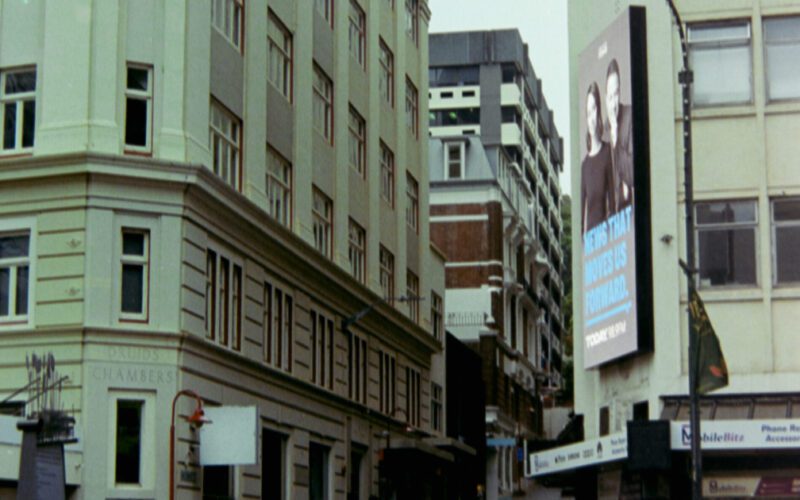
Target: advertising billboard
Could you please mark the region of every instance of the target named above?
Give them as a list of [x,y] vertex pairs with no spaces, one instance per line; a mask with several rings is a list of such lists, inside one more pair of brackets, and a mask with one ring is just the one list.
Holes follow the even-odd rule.
[[643,7],[629,7],[580,54],[579,65],[579,139],[581,159],[580,189],[581,257],[583,276],[581,289],[583,306],[582,313],[584,368],[593,367],[652,348],[652,300],[649,216],[649,171],[645,11]]

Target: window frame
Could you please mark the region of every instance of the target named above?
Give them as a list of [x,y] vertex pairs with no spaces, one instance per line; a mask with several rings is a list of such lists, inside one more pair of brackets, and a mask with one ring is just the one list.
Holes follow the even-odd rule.
[[[348,14],[348,39],[349,51],[351,55],[362,69],[366,70],[367,65],[366,48],[366,13],[356,0],[350,0],[350,6]],[[354,37],[356,37],[355,44],[354,48]]]
[[420,283],[418,275],[410,269],[407,269],[406,282],[406,302],[408,306],[408,314],[410,319],[415,323],[419,323],[420,317],[420,309],[419,305],[420,299],[419,293]]
[[[209,152],[211,156],[211,163],[210,170],[228,185],[241,193],[242,181],[243,124],[241,119],[217,100],[212,97],[210,106],[209,123]],[[228,155],[229,174],[223,175],[220,155]],[[228,121],[215,124],[215,111],[220,119]],[[220,148],[215,150],[215,139],[219,140]],[[222,129],[221,125],[227,125],[229,132]]]
[[334,0],[315,0],[315,11],[324,19],[332,30],[334,26]]
[[379,398],[378,410],[382,413],[394,417],[396,408],[396,356],[383,349],[378,349],[379,367],[379,374],[378,378],[379,386]]
[[393,109],[395,105],[394,78],[394,56],[392,51],[382,38],[379,38],[379,92],[383,102],[385,102]]
[[[291,103],[293,102],[293,89],[294,51],[293,34],[273,11],[272,9],[268,9],[267,24],[268,57],[267,72],[267,79],[274,88]],[[273,53],[276,57],[276,60],[279,64],[281,71],[281,75],[273,75]],[[275,39],[276,31],[283,37],[282,41]]]
[[350,217],[348,227],[348,258],[351,274],[359,283],[366,284],[366,265],[367,249],[366,230]]
[[[759,273],[759,213],[757,200],[750,198],[739,198],[735,199],[703,200],[695,200],[693,208],[695,224],[694,230],[695,234],[695,253],[697,260],[696,284],[699,288],[712,289],[751,288],[760,286]],[[724,283],[720,284],[704,283],[701,277],[703,268],[701,246],[701,233],[709,232],[736,231],[734,230],[751,230],[753,234],[753,271],[754,281],[750,283]],[[753,221],[733,222],[718,222],[708,223],[700,222],[698,215],[698,208],[704,205],[717,204],[720,203],[751,203],[753,207]]]
[[[119,317],[120,322],[132,322],[147,323],[149,319],[150,291],[151,281],[150,275],[151,267],[151,236],[149,228],[133,227],[125,225],[121,229],[119,233],[120,237],[120,248],[119,257],[120,263],[119,274],[120,291],[119,310]],[[142,312],[134,312],[122,310],[125,297],[124,267],[127,265],[136,265],[142,267],[142,290],[141,294]],[[139,234],[143,236],[143,255],[126,254],[124,248],[125,234]]]
[[366,150],[367,132],[366,121],[356,108],[351,104],[349,107],[349,117],[348,121],[349,139],[348,149],[349,163],[351,167],[362,179],[366,179]]
[[[797,90],[794,95],[783,97],[771,97],[770,92],[771,82],[773,81],[770,77],[770,69],[771,67],[769,53],[771,47],[788,46],[796,46],[799,53],[800,51],[800,15],[786,15],[784,16],[776,16],[764,17],[762,21],[764,61],[764,71],[766,99],[768,103],[774,103],[800,100],[800,90]],[[772,41],[768,40],[769,30],[769,26],[772,22],[776,23],[787,20],[794,20],[798,28],[797,33],[793,39],[789,40]],[[795,87],[800,88],[800,77]]]
[[262,316],[263,348],[263,359],[266,364],[273,367],[290,373],[292,372],[295,311],[293,294],[288,287],[274,279],[268,278],[264,280],[263,289]]
[[[333,145],[333,106],[334,102],[333,83],[331,79],[322,69],[318,64],[314,63],[312,75],[312,126],[329,144]],[[321,119],[324,123],[317,123]],[[321,112],[321,116],[317,115]]]
[[[464,180],[466,171],[465,158],[465,143],[461,141],[450,141],[443,143],[444,167],[444,180]],[[459,152],[458,159],[459,173],[460,175],[456,177],[451,175],[451,166],[455,165],[455,161],[451,155],[451,149],[457,147]]]
[[325,193],[314,185],[312,192],[312,225],[314,240],[314,247],[321,253],[328,258],[332,258],[333,244],[333,201]]
[[[211,25],[235,50],[241,54],[244,52],[244,39],[245,15],[244,0],[211,0]],[[222,6],[225,12],[217,18],[218,6]],[[227,21],[231,21],[230,26],[226,26]]]
[[[37,97],[39,87],[37,66],[23,66],[17,67],[0,69],[0,119],[0,156],[14,156],[31,154],[35,146],[37,123],[36,113]],[[8,76],[12,74],[21,74],[33,72],[34,78],[34,89],[26,91],[7,93],[6,86]],[[6,139],[5,132],[5,120],[7,106],[14,104],[15,110],[15,126],[13,147],[5,148]],[[33,129],[30,146],[25,146],[25,114],[26,103],[33,103]]]
[[[750,19],[732,19],[728,20],[708,21],[687,24],[686,32],[689,55],[695,75],[695,83],[697,79],[697,65],[693,57],[693,52],[700,50],[747,48],[748,55],[746,63],[749,70],[749,96],[743,100],[732,100],[712,102],[697,102],[697,84],[692,86],[691,104],[693,108],[709,108],[731,106],[753,105],[754,101],[755,86],[754,81],[755,77],[753,63],[753,36],[752,23]],[[714,40],[692,40],[692,31],[706,29],[722,29],[736,26],[744,26],[747,30],[746,38],[736,37],[721,38]]]
[[775,211],[776,205],[785,202],[794,202],[800,204],[800,197],[794,196],[781,196],[779,197],[774,197],[770,199],[770,216],[771,248],[772,272],[772,283],[774,287],[788,288],[800,286],[800,279],[792,280],[781,280],[779,274],[778,232],[780,229],[793,228],[800,230],[800,216],[796,219],[778,221],[775,216]]
[[[267,147],[267,165],[265,177],[265,187],[267,202],[267,214],[269,215],[280,224],[291,229],[293,222],[293,167],[291,162],[290,162],[268,144]],[[279,199],[273,199],[273,192],[279,190],[281,195]],[[279,216],[277,207],[278,203],[283,209],[283,216]],[[279,167],[283,172],[276,172]],[[279,174],[286,178],[286,180],[282,179]]]
[[[128,62],[126,66],[126,80],[124,93],[125,101],[125,125],[123,134],[124,152],[130,154],[144,154],[148,155],[152,152],[153,144],[153,101],[154,79],[153,65],[133,62]],[[128,143],[128,105],[131,100],[145,101],[146,105],[145,144],[141,145],[132,144]],[[147,88],[144,90],[134,89],[130,88],[129,73],[131,69],[139,70],[143,70],[147,72]]]
[[394,299],[395,277],[395,269],[394,256],[387,248],[380,244],[379,251],[379,283],[384,294],[384,300]]
[[[156,488],[156,472],[152,461],[147,458],[156,455],[155,430],[155,391],[134,391],[109,389],[108,394],[108,423],[107,452],[109,457],[107,471],[107,487],[118,492],[142,491],[143,494]],[[139,457],[140,461],[139,483],[117,483],[116,477],[117,437],[118,407],[121,402],[141,402],[140,419]]]
[[444,329],[444,310],[442,297],[434,291],[431,291],[431,316],[432,334],[435,340],[442,340]]
[[311,327],[311,351],[312,365],[311,382],[316,385],[334,391],[335,366],[335,345],[336,337],[333,316],[314,307],[310,307],[309,312]]
[[366,405],[368,400],[369,350],[367,339],[363,336],[349,331],[348,348],[348,395],[350,399],[359,403]]
[[412,39],[414,45],[418,47],[419,43],[419,0],[405,0],[405,28],[404,30],[407,36]]
[[[209,242],[206,253],[205,334],[206,339],[226,348],[237,352],[241,351],[244,313],[244,283],[246,279],[246,274],[243,261],[232,252],[222,249],[219,245]],[[210,257],[214,258],[212,266]],[[211,321],[207,318],[211,314]]]
[[394,209],[395,193],[395,159],[393,151],[382,141],[380,141],[379,153],[380,157],[381,177],[381,186],[380,190],[381,198],[388,203],[391,208]]
[[[33,320],[34,306],[33,299],[35,295],[36,272],[35,223],[35,219],[24,219],[20,220],[0,220],[0,237],[28,235],[28,251],[26,257],[10,257],[0,260],[0,269],[6,268],[18,270],[14,273],[9,270],[9,292],[8,315],[0,316],[0,329],[7,329],[32,324]],[[27,266],[27,281],[26,314],[16,314],[17,304],[17,281],[19,277],[18,268]]]
[[406,378],[406,421],[408,425],[419,428],[421,426],[421,374],[419,370],[410,366],[405,366]]
[[443,401],[443,390],[442,386],[432,381],[431,382],[431,427],[434,432],[444,432],[443,409],[444,408]]
[[415,139],[419,137],[419,92],[417,88],[408,76],[406,76],[406,107],[405,114],[407,127]]
[[412,229],[415,234],[419,234],[419,184],[415,178],[407,171],[406,188],[406,218],[407,226]]

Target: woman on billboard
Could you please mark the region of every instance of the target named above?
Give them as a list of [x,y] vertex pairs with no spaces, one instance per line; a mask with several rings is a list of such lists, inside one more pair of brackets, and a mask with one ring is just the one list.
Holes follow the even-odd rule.
[[586,124],[587,128],[586,141],[587,155],[582,159],[581,170],[581,199],[582,221],[582,234],[603,221],[614,211],[614,194],[611,149],[608,143],[602,140],[603,132],[603,124],[599,88],[596,82],[592,82],[587,90],[586,99]]

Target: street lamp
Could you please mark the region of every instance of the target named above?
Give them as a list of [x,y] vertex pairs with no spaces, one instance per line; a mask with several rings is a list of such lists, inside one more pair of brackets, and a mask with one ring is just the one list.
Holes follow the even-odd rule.
[[173,399],[172,406],[170,433],[170,450],[169,459],[170,463],[169,470],[169,496],[170,500],[174,500],[174,472],[175,452],[174,448],[175,444],[175,413],[177,400],[183,395],[194,398],[196,402],[196,406],[192,414],[188,417],[183,417],[192,427],[200,428],[205,423],[211,423],[204,418],[203,403],[199,395],[193,391],[184,389],[179,391]]

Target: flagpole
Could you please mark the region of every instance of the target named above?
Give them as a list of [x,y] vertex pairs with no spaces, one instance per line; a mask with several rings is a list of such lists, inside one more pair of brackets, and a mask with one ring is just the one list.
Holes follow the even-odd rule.
[[[688,46],[682,21],[673,0],[666,0],[676,23],[680,38],[683,64],[678,80],[682,88],[682,109],[684,156],[684,170],[686,253],[687,269],[685,269],[687,280],[687,301],[691,296],[691,290],[694,271],[695,257],[693,199],[692,143],[691,132],[691,87],[693,76],[689,62]],[[688,317],[689,359],[689,377],[690,417],[692,478],[692,500],[702,500],[702,464],[699,403],[697,388],[698,364],[698,337],[692,334],[692,316],[687,312]]]

